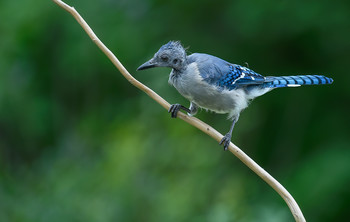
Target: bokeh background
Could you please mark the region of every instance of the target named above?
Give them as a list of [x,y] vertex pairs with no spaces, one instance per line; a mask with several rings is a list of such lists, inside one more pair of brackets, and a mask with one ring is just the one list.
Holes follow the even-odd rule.
[[[225,152],[215,141],[181,120],[171,119],[166,110],[127,82],[87,36],[72,16],[50,1],[2,0],[0,7],[0,221],[209,221],[221,222],[232,221],[293,221],[292,215],[280,196],[229,152]],[[250,68],[265,75],[324,74],[334,79],[334,85],[279,89],[257,99],[243,113],[234,130],[233,141],[288,189],[297,201],[308,221],[345,221],[349,218],[350,198],[350,73],[350,1],[307,1],[211,0],[191,1],[129,0],[75,1],[66,1],[77,9],[104,43],[114,52],[129,71],[138,79],[153,89],[171,103],[189,104],[167,82],[169,69],[164,68],[135,72],[138,66],[153,56],[160,46],[171,40],[181,40],[190,52],[204,52],[218,56],[230,62],[243,65],[247,62]],[[230,125],[225,116],[201,111],[197,116],[223,133],[227,132]]]

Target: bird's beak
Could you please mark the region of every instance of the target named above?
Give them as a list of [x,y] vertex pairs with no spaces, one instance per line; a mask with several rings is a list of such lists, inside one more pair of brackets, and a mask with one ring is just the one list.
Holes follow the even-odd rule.
[[156,65],[153,61],[152,59],[143,64],[139,67],[137,68],[137,72],[138,71],[150,68],[156,67]]

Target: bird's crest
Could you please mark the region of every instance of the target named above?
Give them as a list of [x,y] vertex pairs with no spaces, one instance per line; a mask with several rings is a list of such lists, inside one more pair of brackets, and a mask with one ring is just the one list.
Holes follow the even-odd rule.
[[184,50],[184,48],[181,43],[180,41],[170,41],[166,44],[164,45],[159,49],[163,50],[170,49],[179,48],[183,48]]

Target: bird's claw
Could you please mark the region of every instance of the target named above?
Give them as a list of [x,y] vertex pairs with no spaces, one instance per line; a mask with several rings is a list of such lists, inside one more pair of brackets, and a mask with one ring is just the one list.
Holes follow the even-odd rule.
[[177,116],[177,114],[181,108],[181,105],[179,104],[172,104],[169,109],[168,112],[169,113],[171,113],[171,117],[174,118],[178,117]]
[[225,151],[228,150],[229,145],[231,141],[231,134],[229,133],[227,133],[222,139],[219,144],[224,146],[224,149]]

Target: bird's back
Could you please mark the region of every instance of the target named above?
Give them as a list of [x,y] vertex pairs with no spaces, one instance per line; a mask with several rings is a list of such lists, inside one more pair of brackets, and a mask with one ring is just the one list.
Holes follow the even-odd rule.
[[188,56],[188,64],[195,63],[196,63],[200,74],[204,81],[206,81],[211,84],[216,84],[219,78],[225,75],[229,72],[229,69],[230,63],[224,60],[214,56],[202,53],[194,53]]

